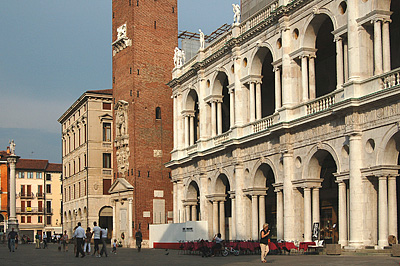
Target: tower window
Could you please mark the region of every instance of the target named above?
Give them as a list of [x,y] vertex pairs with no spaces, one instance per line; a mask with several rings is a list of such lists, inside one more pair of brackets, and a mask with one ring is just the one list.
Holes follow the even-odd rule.
[[156,29],[156,28],[157,24],[156,26],[156,21],[154,21],[154,29]]
[[129,6],[131,6],[131,0],[129,0]]
[[174,11],[176,10],[174,9],[176,8],[172,7],[172,13],[176,13]]
[[159,120],[161,119],[161,108],[160,107],[156,107],[156,119]]
[[139,0],[137,0],[137,6],[139,6]]

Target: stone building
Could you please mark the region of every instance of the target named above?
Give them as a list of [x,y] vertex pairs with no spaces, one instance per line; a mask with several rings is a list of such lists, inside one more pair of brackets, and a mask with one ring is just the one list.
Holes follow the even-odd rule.
[[83,228],[92,227],[95,220],[100,226],[108,227],[110,236],[113,229],[112,208],[108,191],[111,186],[113,170],[112,150],[112,139],[113,141],[112,128],[113,123],[112,116],[112,89],[103,90],[87,91],[80,96],[58,120],[62,128],[62,154],[63,176],[62,182],[63,192],[63,230],[67,230],[68,234],[71,234],[74,227],[81,221]]
[[115,221],[115,230],[113,238],[124,238],[124,245],[129,246],[133,243],[133,232],[140,228],[143,234],[143,238],[147,241],[149,234],[149,225],[163,223],[172,222],[172,186],[170,178],[170,171],[164,165],[170,158],[173,137],[172,114],[173,109],[170,88],[165,84],[169,81],[173,65],[172,61],[174,49],[177,45],[178,28],[177,21],[177,0],[153,1],[136,1],[114,0],[112,8],[113,87],[114,107],[114,154],[113,158],[114,182],[110,190]]
[[168,167],[172,170],[174,193],[174,223],[195,220],[208,221],[210,237],[220,231],[224,239],[258,239],[261,226],[265,221],[272,225],[272,238],[299,241],[310,241],[314,224],[319,225],[319,237],[329,243],[336,243],[357,248],[368,246],[388,246],[388,235],[398,236],[399,217],[398,213],[400,185],[398,181],[400,136],[399,130],[400,108],[400,1],[380,0],[345,1],[339,0],[293,0],[257,1],[252,5],[248,0],[241,11],[249,17],[233,25],[232,29],[210,44],[187,63],[174,69],[173,78],[169,84],[172,89],[174,104],[174,146]]
[[17,219],[19,223],[19,232],[20,236],[27,236],[33,241],[37,232],[41,235],[46,232],[49,238],[54,232],[60,234],[61,230],[61,174],[62,164],[49,163],[48,160],[26,159],[19,158],[15,166],[16,180],[16,209]]

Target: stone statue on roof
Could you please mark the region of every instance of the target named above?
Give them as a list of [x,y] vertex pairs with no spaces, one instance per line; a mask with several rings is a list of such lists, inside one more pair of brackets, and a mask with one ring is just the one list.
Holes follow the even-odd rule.
[[203,32],[202,33],[201,29],[199,29],[200,35],[199,33],[200,37],[200,48],[201,50],[205,48],[205,36]]
[[233,8],[234,16],[234,25],[235,23],[239,24],[240,22],[240,18],[241,14],[240,7],[238,4],[232,4]]
[[174,50],[174,62],[175,68],[179,68],[183,66],[185,59],[185,52],[177,47]]
[[14,141],[15,140],[11,140],[9,144],[10,144],[10,151],[11,155],[15,155],[15,147],[16,145]]

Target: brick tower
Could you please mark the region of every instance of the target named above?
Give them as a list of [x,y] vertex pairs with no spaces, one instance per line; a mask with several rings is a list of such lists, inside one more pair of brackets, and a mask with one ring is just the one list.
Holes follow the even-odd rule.
[[170,80],[173,63],[174,49],[177,45],[178,26],[177,19],[177,0],[112,0],[113,72],[114,124],[114,154],[113,158],[114,180],[110,190],[114,211],[113,238],[124,238],[127,246],[132,245],[135,232],[140,228],[145,241],[149,236],[149,225],[163,223],[172,222],[173,201],[172,196],[172,185],[170,181],[170,171],[163,165],[170,160],[170,152],[173,147],[173,103],[171,97],[171,89],[165,84]]

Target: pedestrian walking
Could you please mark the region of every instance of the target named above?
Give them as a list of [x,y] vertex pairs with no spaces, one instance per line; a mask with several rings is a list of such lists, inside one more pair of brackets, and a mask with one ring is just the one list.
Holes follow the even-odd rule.
[[85,237],[86,236],[85,240],[84,249],[85,254],[89,255],[91,251],[91,246],[90,246],[92,235],[91,229],[89,226],[86,231]]
[[261,262],[266,263],[266,257],[269,251],[269,246],[268,246],[270,235],[269,225],[266,222],[263,226],[263,228],[260,233],[261,235],[260,243],[261,253]]
[[67,232],[65,229],[63,236],[61,237],[61,241],[63,249],[64,252],[68,252],[68,241],[69,241]]
[[15,241],[18,235],[16,231],[15,232],[13,227],[12,229],[9,233],[8,235],[9,243],[9,248],[10,252],[15,252]]
[[[101,239],[101,229],[98,225],[97,227],[97,222],[94,222],[93,225],[94,225],[93,229],[94,247],[94,251],[92,255],[93,256],[100,257],[99,251],[99,246]],[[97,255],[96,253],[97,251]]]
[[103,228],[101,230],[101,236],[102,248],[100,252],[100,256],[104,255],[102,254],[104,253],[107,258],[108,256],[107,248],[106,246],[106,242],[108,231],[108,230],[104,225]]
[[79,222],[78,221],[78,225],[74,232],[73,236],[76,240],[76,243],[77,249],[75,257],[79,257],[79,253],[81,253],[81,258],[85,257],[85,254],[82,249],[83,243],[85,236],[85,230],[81,227],[81,223]]
[[39,249],[40,249],[40,236],[38,232],[37,232],[35,236],[35,239],[36,247],[34,248]]
[[42,237],[43,241],[43,248],[44,250],[47,246],[47,236],[46,232],[43,232],[43,239]]
[[142,235],[140,227],[136,233],[135,232],[136,243],[138,251],[139,252],[141,251]]
[[112,249],[112,253],[116,254],[117,245],[117,241],[115,238],[113,244]]

